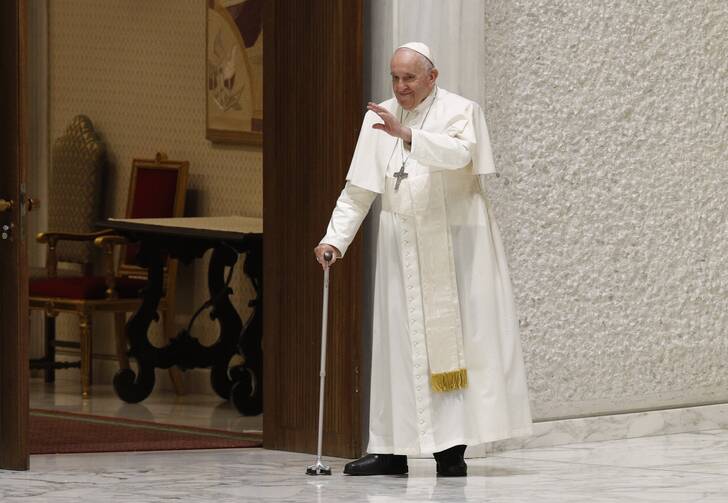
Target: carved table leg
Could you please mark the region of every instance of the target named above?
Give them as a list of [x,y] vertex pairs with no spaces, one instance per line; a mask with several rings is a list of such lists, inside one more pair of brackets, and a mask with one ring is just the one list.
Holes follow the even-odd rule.
[[[148,284],[143,293],[142,304],[126,324],[126,333],[130,347],[128,355],[138,363],[138,376],[121,357],[121,368],[114,377],[114,385],[117,395],[126,402],[135,403],[147,398],[155,385],[154,369],[178,366],[183,369],[211,367],[211,385],[216,393],[226,399],[231,398],[237,409],[245,415],[258,414],[262,409],[262,362],[261,339],[262,330],[261,289],[261,238],[255,238],[249,242],[236,244],[239,249],[220,241],[215,245],[209,241],[166,241],[164,245],[172,256],[190,259],[202,256],[205,249],[214,246],[208,269],[208,287],[211,298],[193,316],[187,327],[162,348],[155,348],[149,341],[147,333],[151,322],[158,319],[157,311],[162,296],[163,280],[162,240],[156,244],[153,240],[142,240],[138,262],[148,269]],[[228,285],[241,250],[246,251],[245,272],[251,279],[256,289],[257,297],[251,304],[255,309],[245,329],[237,311],[230,301],[232,290]],[[197,316],[211,305],[210,317],[219,323],[219,339],[210,346],[203,346],[191,333],[191,328]],[[240,353],[246,362],[230,369],[231,360]]]
[[143,243],[139,255],[139,262],[148,269],[148,284],[144,290],[142,303],[126,324],[126,331],[130,345],[129,356],[137,361],[138,369],[138,375],[130,368],[122,368],[115,374],[113,383],[116,393],[123,400],[129,403],[136,403],[142,401],[150,395],[155,385],[155,369],[156,349],[148,340],[148,330],[151,323],[158,320],[157,310],[163,291],[163,261],[161,251],[155,244]]
[[120,369],[128,369],[130,368],[128,356],[128,348],[126,330],[126,317],[124,312],[118,312],[114,313],[115,325],[114,329],[115,331],[115,339],[117,359],[118,359]]
[[244,329],[239,335],[238,350],[245,360],[245,364],[237,368],[232,372],[234,383],[231,390],[231,400],[238,411],[245,415],[256,415],[261,413],[263,409],[263,359],[261,343],[263,328],[262,293],[262,246],[261,239],[256,239],[247,251],[244,266],[244,271],[251,281],[256,291],[256,298],[249,303],[254,310]]
[[262,401],[263,397],[262,388],[263,384],[262,377],[262,353],[260,349],[260,340],[259,336],[262,332],[262,312],[258,306],[253,313],[249,322],[241,336],[243,348],[240,352],[245,358],[245,363],[230,371],[234,381],[231,390],[231,400],[238,411],[245,415],[259,415],[263,409]]
[[216,393],[223,398],[229,399],[232,383],[228,371],[229,361],[237,352],[237,341],[242,328],[242,320],[231,302],[229,297],[232,291],[226,284],[225,268],[234,266],[238,256],[237,251],[227,246],[218,246],[213,251],[208,270],[208,286],[212,301],[212,309],[210,316],[218,321],[220,328],[220,335],[214,346],[214,359],[210,373],[211,385]]

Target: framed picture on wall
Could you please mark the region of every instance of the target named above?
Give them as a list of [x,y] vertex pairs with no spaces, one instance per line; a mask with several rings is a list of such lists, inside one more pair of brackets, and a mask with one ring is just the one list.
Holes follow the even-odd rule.
[[206,58],[207,62],[206,81],[206,138],[213,142],[261,145],[263,126],[263,56],[262,11],[264,0],[207,0],[206,19]]

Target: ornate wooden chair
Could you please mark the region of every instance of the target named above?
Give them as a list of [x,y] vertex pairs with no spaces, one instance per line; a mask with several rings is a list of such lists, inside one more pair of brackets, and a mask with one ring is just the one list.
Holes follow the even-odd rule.
[[[82,114],[74,117],[62,136],[56,139],[53,145],[51,155],[52,162],[50,176],[48,225],[50,229],[63,230],[65,235],[78,236],[90,234],[101,215],[104,172],[107,168],[105,144],[99,138],[90,119]],[[48,235],[47,268],[32,268],[31,281],[45,277],[92,276],[94,259],[98,254],[92,240],[70,239],[60,248],[55,248],[60,235]],[[81,362],[56,361],[55,347],[64,345],[61,340],[55,345],[55,317],[47,314],[45,320],[45,356],[31,361],[31,367],[45,369],[45,380],[52,383],[55,379],[55,369],[79,367]]]
[[[115,347],[121,369],[129,367],[125,329],[126,313],[135,311],[141,302],[140,291],[146,284],[146,270],[133,265],[137,247],[108,231],[103,230],[95,233],[40,233],[37,240],[48,245],[47,258],[47,274],[45,278],[32,280],[30,287],[30,308],[44,310],[48,319],[47,347],[70,346],[80,348],[81,360],[74,366],[80,366],[83,397],[89,396],[91,380],[92,346],[91,326],[92,312],[111,312],[115,314]],[[168,161],[164,154],[158,154],[154,160],[133,160],[125,218],[161,218],[183,216],[188,174],[188,162]],[[103,249],[104,275],[89,274],[69,278],[56,276],[60,242],[92,242]],[[167,263],[165,276],[166,294],[159,306],[164,320],[162,333],[166,339],[173,335],[174,298],[177,261],[169,259]],[[53,333],[54,319],[61,311],[78,314],[80,322],[80,343],[56,341]],[[73,363],[49,361],[51,355],[46,355],[44,365],[65,369]],[[181,386],[179,369],[170,369],[175,388],[180,392]],[[115,267],[114,248],[120,245],[118,266]]]

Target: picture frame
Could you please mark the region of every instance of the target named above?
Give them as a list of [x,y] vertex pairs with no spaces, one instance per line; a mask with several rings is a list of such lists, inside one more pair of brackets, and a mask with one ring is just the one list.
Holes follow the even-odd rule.
[[206,10],[206,138],[215,143],[262,145],[263,117],[263,52],[262,11],[264,0],[208,0]]

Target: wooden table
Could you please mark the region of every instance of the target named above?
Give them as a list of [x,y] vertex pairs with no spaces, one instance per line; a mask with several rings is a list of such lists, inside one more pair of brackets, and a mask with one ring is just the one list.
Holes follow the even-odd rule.
[[[137,263],[148,270],[148,286],[143,292],[142,304],[126,323],[126,333],[129,344],[129,356],[136,361],[138,374],[131,369],[119,369],[113,380],[114,390],[122,400],[131,403],[138,403],[150,396],[155,384],[155,368],[169,368],[175,365],[182,369],[211,368],[211,386],[219,396],[231,400],[238,410],[245,415],[259,414],[262,410],[262,219],[232,216],[150,219],[112,219],[99,223],[100,227],[111,229],[133,242],[139,242]],[[208,271],[208,287],[210,299],[198,309],[192,317],[187,328],[183,330],[164,347],[160,348],[151,344],[148,337],[149,326],[157,317],[157,309],[163,294],[164,260],[167,255],[187,264],[204,255],[208,250],[212,250]],[[245,326],[229,298],[232,291],[229,285],[238,254],[246,253],[243,269],[255,288],[256,298],[250,301],[253,312]],[[190,332],[195,319],[207,309],[211,309],[210,316],[219,323],[220,330],[218,340],[210,346],[203,346]],[[237,355],[243,356],[244,364],[230,366],[231,359]]]

